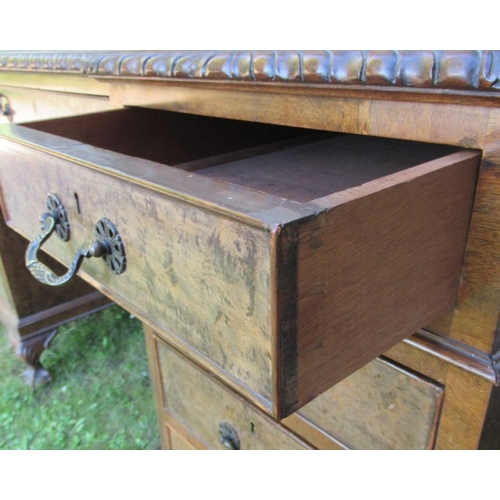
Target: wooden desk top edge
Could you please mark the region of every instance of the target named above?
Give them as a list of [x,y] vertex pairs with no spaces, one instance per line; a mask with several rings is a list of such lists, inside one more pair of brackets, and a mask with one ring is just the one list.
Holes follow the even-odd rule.
[[277,87],[284,84],[315,85],[326,87],[358,87],[374,89],[380,88],[406,91],[413,89],[422,92],[465,92],[473,94],[487,94],[490,98],[500,93],[500,51],[336,51],[332,50],[314,51],[270,51],[135,51],[69,52],[65,51],[49,52],[0,52],[0,71],[27,71],[82,74],[93,77],[134,78],[169,81],[176,80],[219,82],[267,83]]

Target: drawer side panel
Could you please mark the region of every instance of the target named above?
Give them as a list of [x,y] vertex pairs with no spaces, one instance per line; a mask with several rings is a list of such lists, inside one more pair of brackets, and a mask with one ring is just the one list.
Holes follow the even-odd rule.
[[368,184],[340,194],[344,201],[321,214],[300,231],[297,277],[298,287],[298,402],[297,409],[429,322],[453,308],[456,303],[480,155],[473,152],[461,152],[380,180],[381,190]]

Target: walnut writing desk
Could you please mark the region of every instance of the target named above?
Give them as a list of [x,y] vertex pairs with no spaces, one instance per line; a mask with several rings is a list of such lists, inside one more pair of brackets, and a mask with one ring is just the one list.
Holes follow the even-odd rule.
[[[448,52],[439,51],[165,52],[0,54],[0,90],[5,123],[0,129],[0,170],[1,208],[7,225],[1,227],[2,317],[20,351],[35,337],[43,347],[59,322],[105,305],[109,297],[143,320],[164,448],[182,448],[459,448],[498,447],[500,267],[500,209],[497,195],[500,130],[498,67],[500,54],[493,51]],[[44,325],[27,333],[19,326],[33,313]],[[30,361],[38,374],[40,347]],[[32,299],[45,286],[44,301]]]

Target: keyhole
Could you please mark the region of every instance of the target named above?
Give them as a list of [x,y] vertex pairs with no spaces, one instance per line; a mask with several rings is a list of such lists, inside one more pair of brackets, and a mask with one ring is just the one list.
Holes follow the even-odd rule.
[[75,191],[74,196],[76,203],[77,212],[80,216],[81,215],[81,211],[80,206],[78,194]]

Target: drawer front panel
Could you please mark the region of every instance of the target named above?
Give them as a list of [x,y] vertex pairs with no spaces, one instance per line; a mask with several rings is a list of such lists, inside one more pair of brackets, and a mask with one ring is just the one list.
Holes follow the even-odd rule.
[[168,449],[175,450],[195,450],[196,448],[194,447],[180,436],[176,431],[171,428],[166,426],[165,431],[168,435]]
[[105,216],[116,225],[124,242],[127,258],[127,269],[123,275],[112,274],[100,259],[85,259],[80,272],[92,284],[146,321],[152,319],[181,344],[190,348],[210,360],[226,373],[242,382],[251,396],[272,400],[271,337],[270,233],[168,198],[163,195],[66,160],[16,144],[2,141],[2,167],[0,171],[4,213],[10,226],[31,240],[39,234],[39,216],[44,213],[47,193],[56,193],[65,206],[71,226],[71,240],[65,243],[52,235],[43,248],[67,265],[78,247],[85,241],[93,241],[95,222]]
[[433,447],[436,429],[441,409],[444,392],[442,386],[424,379],[381,359],[377,359],[353,374],[301,409],[298,414],[328,434],[338,439],[349,447],[357,449],[427,449]]
[[193,364],[162,342],[157,341],[157,345],[162,383],[164,405],[167,412],[184,426],[210,449],[226,449],[221,440],[228,428],[235,432],[241,449],[305,449],[309,447],[262,413],[254,409],[240,398],[217,382],[209,375],[201,371]]

